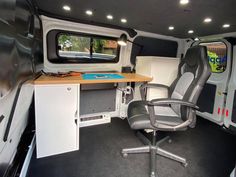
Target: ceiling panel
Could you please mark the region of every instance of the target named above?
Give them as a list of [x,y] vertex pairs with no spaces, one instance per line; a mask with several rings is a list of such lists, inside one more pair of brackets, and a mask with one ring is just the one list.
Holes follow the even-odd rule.
[[[95,22],[114,25],[141,30],[144,31],[173,36],[182,38],[195,37],[232,32],[236,32],[236,0],[190,0],[189,4],[185,6],[181,6],[178,0],[46,0],[35,0],[37,5],[40,10],[62,17],[71,18],[91,22]],[[71,12],[65,12],[62,8],[64,4],[71,6]],[[90,9],[94,12],[93,16],[88,16],[84,13],[86,9]],[[203,23],[205,17],[212,17],[212,22],[208,24]],[[115,17],[111,22],[105,18],[107,14],[111,14]],[[225,23],[230,23],[231,27],[227,29],[223,29],[222,26]],[[124,17],[129,21],[125,24],[121,24],[120,19]],[[169,31],[168,28],[171,24],[176,28],[172,31]],[[194,30],[195,34],[187,34],[190,29]]]

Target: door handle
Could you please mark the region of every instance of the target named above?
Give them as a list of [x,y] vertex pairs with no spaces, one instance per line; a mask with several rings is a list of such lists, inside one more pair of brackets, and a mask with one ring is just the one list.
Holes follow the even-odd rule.
[[77,126],[78,120],[78,119],[75,119],[75,123]]
[[78,111],[76,109],[74,117],[77,119],[74,120],[76,125],[77,125],[78,120],[77,122],[78,118]]
[[77,119],[78,115],[78,110],[76,110],[75,113],[74,117],[76,117]]

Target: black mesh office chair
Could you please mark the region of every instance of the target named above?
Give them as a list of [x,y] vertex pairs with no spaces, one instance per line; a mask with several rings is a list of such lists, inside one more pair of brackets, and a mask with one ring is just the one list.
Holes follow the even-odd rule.
[[[167,137],[156,143],[156,131],[183,131],[190,127],[194,128],[196,120],[196,110],[197,108],[196,103],[204,85],[208,79],[211,73],[207,55],[207,50],[205,46],[196,46],[188,49],[185,56],[179,65],[177,78],[170,87],[158,84],[145,84],[140,87],[142,100],[131,102],[128,107],[128,117],[127,115],[128,122],[131,128],[136,130],[145,129],[149,129],[153,130],[153,141],[142,147],[123,149],[122,152],[123,156],[126,156],[130,153],[150,153],[151,166],[150,171],[150,177],[157,177],[156,170],[156,154],[160,155],[179,162],[186,166],[187,164],[186,159],[173,154],[164,150],[159,147],[160,143],[167,139]],[[163,87],[168,89],[169,97],[162,99],[154,99],[150,101],[145,100],[147,88],[156,88],[158,87]],[[144,137],[142,139],[147,142]]]

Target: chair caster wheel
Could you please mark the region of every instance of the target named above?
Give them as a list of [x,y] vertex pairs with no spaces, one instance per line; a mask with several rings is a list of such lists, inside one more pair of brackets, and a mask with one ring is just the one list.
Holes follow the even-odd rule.
[[186,168],[188,165],[187,161],[186,163],[181,164]]
[[128,156],[128,154],[126,153],[122,153],[122,156],[125,158],[129,157]]

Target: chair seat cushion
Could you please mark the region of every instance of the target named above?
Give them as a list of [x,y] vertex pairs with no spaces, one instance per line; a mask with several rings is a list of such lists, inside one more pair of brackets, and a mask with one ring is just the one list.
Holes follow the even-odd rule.
[[[130,125],[132,129],[156,129],[156,128],[152,126],[150,120],[149,115],[147,110],[147,106],[141,101],[135,101],[131,103],[130,102],[128,109],[128,116],[127,118]],[[173,126],[180,125],[178,124],[183,123],[182,119],[177,115],[171,107],[156,106],[155,108],[156,120],[159,124]]]

